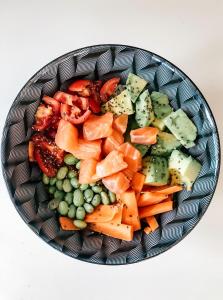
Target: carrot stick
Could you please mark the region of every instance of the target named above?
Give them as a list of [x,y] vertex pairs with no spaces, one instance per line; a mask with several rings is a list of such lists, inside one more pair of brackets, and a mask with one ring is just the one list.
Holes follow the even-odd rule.
[[150,234],[152,231],[150,227],[148,226],[144,228],[144,232],[147,234]]
[[166,202],[157,204],[148,206],[146,207],[139,208],[139,215],[140,219],[144,218],[158,214],[163,213],[169,211],[171,211],[173,208],[173,201],[168,201]]
[[28,148],[28,153],[29,161],[31,162],[35,161],[34,154],[34,143],[31,141],[29,141]]
[[59,216],[59,222],[61,226],[62,229],[67,231],[74,230],[79,230],[73,223],[72,219],[69,219],[71,218],[61,216],[60,218]]
[[173,199],[173,194],[169,194],[171,195],[168,195],[168,197],[162,201],[162,203],[170,201],[174,200]]
[[164,185],[166,186],[152,187],[151,186],[150,191],[153,192],[169,195],[170,194],[172,194],[180,191],[184,188],[180,185],[176,185],[174,186]]
[[156,230],[159,226],[159,225],[155,217],[154,216],[150,216],[146,218],[146,220],[148,224],[152,231],[152,232]]
[[95,208],[94,212],[90,214],[87,214],[85,221],[88,223],[102,223],[111,221],[114,217],[119,211],[119,207],[116,205],[100,205],[96,208]]
[[140,193],[143,187],[143,186],[145,179],[145,175],[142,174],[137,172],[138,173],[135,173],[132,179],[132,188],[135,192]]
[[161,194],[150,192],[146,192],[142,194],[141,195],[139,199],[138,204],[139,207],[146,206],[154,204],[156,204],[162,201],[168,197],[167,195]]

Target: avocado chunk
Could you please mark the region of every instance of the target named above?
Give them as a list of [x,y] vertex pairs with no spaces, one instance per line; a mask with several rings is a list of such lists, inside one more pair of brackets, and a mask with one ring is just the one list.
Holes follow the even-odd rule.
[[198,161],[178,150],[174,150],[171,155],[169,161],[169,170],[171,178],[171,183],[172,185],[179,184],[183,185],[184,184],[186,186],[187,190],[191,190],[192,186],[198,175],[201,169],[201,165]]
[[159,92],[152,92],[151,96],[152,104],[155,116],[158,119],[162,119],[169,115],[172,111],[172,109],[170,105],[169,104],[169,100],[167,96],[167,95],[164,94]]
[[162,131],[165,129],[165,125],[162,119],[155,118],[152,122],[151,125],[157,128]]
[[157,136],[157,143],[151,146],[151,153],[152,155],[163,156],[169,156],[173,150],[178,148],[182,145],[181,144],[176,138],[174,135],[166,132],[159,132]]
[[134,144],[134,147],[139,150],[143,158],[145,156],[150,147],[150,145],[136,144]]
[[139,97],[137,101],[136,102],[136,109],[135,118],[139,126],[140,127],[144,127],[149,126],[154,119],[154,114],[150,97],[148,90],[145,90]]
[[145,176],[145,184],[146,184],[154,186],[160,186],[165,185],[168,183],[169,173],[167,159],[163,157],[157,156],[145,156],[143,160],[143,173]]
[[132,102],[135,103],[135,102],[140,94],[143,90],[147,84],[147,81],[132,73],[129,73],[126,83],[127,90]]
[[101,109],[103,113],[108,112],[112,112],[113,114],[119,116],[117,115],[125,114],[130,115],[134,113],[134,109],[130,98],[126,89],[125,89],[118,95],[114,97],[101,106]]
[[164,120],[164,122],[167,127],[175,136],[181,143],[185,148],[189,148],[194,146],[195,145],[194,140],[196,139],[197,135],[197,129],[193,122],[192,122],[186,114],[182,109],[178,109],[177,111],[173,112],[167,116]]

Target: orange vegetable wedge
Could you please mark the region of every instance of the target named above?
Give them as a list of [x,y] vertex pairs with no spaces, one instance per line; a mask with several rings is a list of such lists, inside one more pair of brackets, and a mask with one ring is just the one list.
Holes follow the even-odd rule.
[[28,154],[29,160],[30,162],[34,162],[35,161],[34,154],[34,143],[31,141],[29,141],[28,148]]
[[180,185],[171,186],[169,185],[164,185],[166,186],[152,187],[151,186],[150,191],[153,192],[169,195],[170,194],[172,194],[180,191],[184,188]]
[[101,178],[109,176],[114,174],[124,169],[128,166],[126,162],[124,162],[123,158],[123,154],[117,151],[118,150],[114,150],[108,154],[104,159],[97,164],[96,169],[96,175]]
[[132,226],[134,231],[141,229],[141,225],[138,213],[138,208],[135,193],[134,191],[128,191],[121,194],[120,199],[121,203],[125,206],[123,206],[122,223]]
[[148,226],[144,228],[144,232],[147,234],[150,234],[152,231],[152,229]]
[[123,114],[119,116],[114,119],[113,124],[113,128],[120,132],[120,133],[124,134],[126,131],[128,123],[128,115],[124,114]]
[[78,144],[78,131],[76,127],[74,125],[67,121],[63,119],[62,118],[59,122],[58,128],[57,131],[55,138],[55,142],[59,148],[71,153],[77,148]]
[[173,210],[173,201],[166,201],[168,202],[164,202],[148,206],[140,208],[139,209],[139,215],[140,219],[155,215],[166,212]]
[[152,232],[156,230],[159,226],[159,225],[155,217],[154,216],[150,216],[146,218],[146,222],[147,222],[152,231]]
[[115,205],[99,205],[99,206],[95,208],[94,212],[90,214],[87,214],[85,220],[88,223],[103,223],[107,222],[112,221],[115,216],[119,211],[120,210],[119,206]]
[[61,216],[59,218],[59,222],[62,229],[67,231],[72,230],[80,230],[73,224],[73,220],[67,217]]
[[128,164],[128,168],[135,172],[137,172],[142,166],[142,157],[140,152],[133,146],[130,143],[126,142],[119,147],[119,151],[123,153],[124,155],[124,161]]
[[102,181],[106,188],[112,192],[116,194],[120,194],[126,191],[129,187],[129,181],[127,177],[121,172],[119,172],[115,174],[102,179]]
[[97,160],[100,158],[101,150],[101,140],[93,141],[88,141],[81,139],[79,139],[77,147],[74,150],[70,151],[73,155],[79,159],[88,159],[92,158]]
[[137,172],[138,173],[135,173],[132,179],[131,186],[132,184],[132,188],[136,193],[140,193],[142,190],[144,183],[145,179],[145,175],[142,174]]
[[121,172],[131,181],[133,179],[135,172],[128,168],[125,169]]
[[162,194],[160,194],[152,192],[144,192],[146,193],[142,193],[138,201],[138,205],[139,207],[146,206],[159,203],[160,202],[167,198],[169,196]]
[[94,178],[93,177],[95,174],[96,170],[97,160],[93,159],[85,159],[87,160],[82,160],[80,165],[79,178],[79,183],[82,184],[89,184],[95,182]]
[[145,128],[140,128],[133,130],[130,131],[130,134],[131,142],[134,143],[148,145],[155,144],[157,141],[157,135],[159,131],[157,128],[153,127],[143,127]]
[[88,119],[84,122],[83,129],[83,134],[85,139],[90,141],[95,140],[102,138],[104,138],[109,136],[113,133],[112,132],[113,114],[109,112],[106,113],[100,116],[94,115],[90,115]]
[[106,155],[110,153],[111,151],[116,150],[117,150],[120,145],[124,142],[124,138],[122,134],[118,131],[115,129],[113,129],[111,135],[105,139],[103,146],[103,151]]

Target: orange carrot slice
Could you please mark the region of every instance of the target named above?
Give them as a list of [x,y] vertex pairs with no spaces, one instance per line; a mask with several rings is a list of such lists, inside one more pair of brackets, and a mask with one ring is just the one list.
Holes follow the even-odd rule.
[[124,138],[122,134],[118,131],[114,129],[113,130],[111,135],[105,139],[103,147],[103,151],[106,155],[110,153],[111,151],[116,150],[117,150],[120,145],[124,142]]
[[173,201],[168,201],[166,202],[160,203],[144,207],[140,208],[139,209],[139,215],[140,219],[155,215],[169,211],[173,210]]
[[67,217],[62,216],[60,217],[59,218],[59,222],[62,229],[67,231],[74,230],[79,230],[73,223],[72,219],[71,219]]
[[146,218],[146,221],[153,232],[154,231],[159,227],[159,225],[155,217],[154,216],[150,216]]
[[57,131],[55,138],[55,142],[59,148],[71,153],[77,148],[78,142],[78,131],[76,127],[74,125],[67,121],[63,119],[62,118],[59,122],[58,128]]
[[142,193],[139,199],[138,204],[139,207],[155,204],[156,204],[162,201],[168,197],[167,195],[155,193],[153,192],[144,192],[146,193]]
[[133,146],[130,143],[126,142],[119,147],[119,151],[121,151],[124,155],[124,161],[128,164],[128,168],[135,172],[136,172],[141,168],[142,164],[142,157],[140,152]]
[[115,174],[102,179],[102,181],[106,188],[112,192],[116,194],[120,194],[126,191],[129,187],[129,181],[127,177],[121,172],[119,172]]
[[150,234],[152,231],[152,229],[148,226],[144,228],[144,232],[147,234]]
[[155,144],[157,141],[157,135],[159,131],[157,128],[153,127],[143,127],[145,128],[140,128],[133,130],[130,131],[131,142],[134,143],[148,145]]
[[114,119],[113,124],[113,128],[120,132],[120,133],[124,134],[127,128],[128,120],[128,115],[124,114],[121,115]]
[[119,207],[116,205],[99,205],[99,206],[95,208],[94,212],[90,214],[87,214],[85,220],[88,223],[102,223],[111,221],[114,217],[119,211]]
[[132,179],[132,188],[136,193],[140,193],[142,190],[144,183],[145,179],[145,175],[142,174],[137,172],[138,173],[135,173]]
[[29,141],[28,148],[28,154],[29,160],[30,162],[34,162],[35,161],[34,154],[34,143],[31,141]]
[[82,184],[89,184],[95,182],[94,178],[93,177],[96,171],[97,160],[93,159],[85,159],[87,160],[82,160],[81,162],[79,174],[79,183]]
[[153,192],[169,195],[170,194],[172,194],[180,191],[184,188],[180,185],[171,186],[169,185],[164,185],[166,186],[152,187],[151,186],[150,191]]

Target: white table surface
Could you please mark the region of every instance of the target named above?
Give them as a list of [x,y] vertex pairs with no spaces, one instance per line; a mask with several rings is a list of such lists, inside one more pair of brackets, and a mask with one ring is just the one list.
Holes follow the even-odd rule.
[[[198,86],[208,101],[217,121],[220,137],[223,133],[223,16],[223,0],[181,1],[150,1],[146,0],[79,1],[47,1],[24,1],[0,0],[0,76],[1,88],[0,129],[4,124],[6,115],[19,90],[36,71],[53,59],[67,52],[84,46],[103,43],[119,43],[142,47],[161,55],[180,67]],[[199,225],[180,243],[171,250],[155,258],[134,265],[110,267],[88,264],[68,257],[56,251],[38,238],[21,219],[11,202],[1,174],[0,183],[0,300],[43,300],[54,299],[109,300],[118,299],[195,300],[223,300],[223,234],[222,175],[211,205]]]

